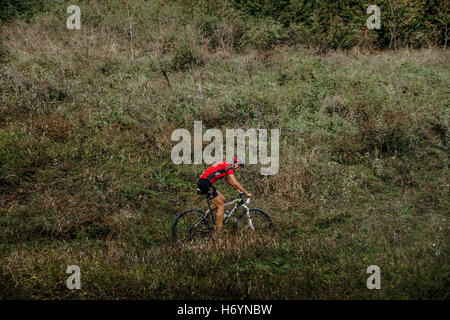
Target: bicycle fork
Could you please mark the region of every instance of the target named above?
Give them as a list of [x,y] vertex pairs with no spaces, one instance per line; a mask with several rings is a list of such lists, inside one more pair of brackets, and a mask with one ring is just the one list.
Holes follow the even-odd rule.
[[254,231],[254,227],[252,222],[250,214],[249,209],[246,205],[247,204],[243,204],[243,208],[244,207],[246,211],[245,216],[246,216],[248,220],[249,226],[251,229],[252,230]]

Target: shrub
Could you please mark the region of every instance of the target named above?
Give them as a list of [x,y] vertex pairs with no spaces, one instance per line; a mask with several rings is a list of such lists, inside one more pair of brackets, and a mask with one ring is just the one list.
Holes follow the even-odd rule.
[[414,136],[409,132],[410,124],[405,112],[389,112],[389,111],[382,114],[381,119],[375,122],[371,119],[369,119],[360,126],[359,132],[357,137],[364,147],[362,151],[373,151],[377,150],[382,154],[392,154],[395,152],[403,153],[411,150],[413,143]]
[[[284,27],[291,27],[296,24],[307,27],[301,38],[309,44],[322,49],[333,48],[347,49],[357,44],[355,40],[365,25],[365,21],[368,17],[365,10],[371,3],[364,0],[352,1],[348,0],[331,2],[315,0],[309,1],[267,0],[233,0],[232,6],[248,15],[258,17],[269,17],[277,21]],[[431,43],[442,44],[445,37],[446,24],[447,18],[445,14],[448,9],[448,1],[409,0],[405,1],[379,0],[378,5],[382,11],[383,20],[381,29],[373,31],[377,34],[377,43],[379,47],[396,48],[402,46],[424,47]]]
[[335,154],[339,154],[343,156],[340,161],[346,163],[352,163],[356,162],[366,153],[388,156],[396,153],[401,154],[408,153],[413,150],[420,137],[413,133],[414,129],[411,128],[411,123],[405,112],[396,112],[386,111],[377,119],[370,117],[363,111],[364,115],[363,119],[359,121],[358,131],[355,135],[338,137],[334,144],[333,149]]
[[273,49],[276,45],[281,39],[283,31],[283,27],[278,22],[268,19],[251,29],[244,35],[243,40],[252,46],[258,49]]
[[219,31],[219,21],[217,17],[208,15],[201,15],[200,19],[197,22],[197,27],[199,30],[201,35],[209,40],[209,45],[212,49],[216,48],[219,44],[219,37],[217,37],[217,35]]
[[18,17],[22,18],[22,17],[28,20],[35,14],[44,11],[45,7],[45,0],[2,0],[0,3],[0,21],[7,21]]
[[221,22],[215,16],[214,18],[208,17],[208,18],[200,20],[197,27],[200,31],[201,35],[208,40],[208,45],[209,49],[214,50],[220,47],[240,49],[242,43],[241,42],[242,38],[245,34],[246,28],[243,22],[237,17],[231,22]]
[[328,48],[335,49],[341,48],[342,49],[349,49],[356,45],[357,41],[358,32],[356,27],[349,23],[345,23],[339,16],[335,16],[331,21],[327,33],[325,46]]
[[174,71],[181,71],[183,72],[197,66],[200,66],[204,64],[203,58],[198,51],[197,51],[190,46],[186,44],[184,44],[176,51],[174,56],[171,62],[171,69]]

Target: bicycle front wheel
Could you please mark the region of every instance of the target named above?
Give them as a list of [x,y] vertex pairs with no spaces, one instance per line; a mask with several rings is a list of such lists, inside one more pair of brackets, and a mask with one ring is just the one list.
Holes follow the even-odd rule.
[[209,217],[204,211],[195,209],[188,209],[178,214],[173,223],[171,228],[173,240],[182,243],[190,241],[196,239],[200,238],[212,232],[214,228],[211,224]]
[[271,218],[264,210],[256,208],[251,208],[253,209],[249,209],[249,217],[244,213],[240,214],[237,218],[233,228],[235,232],[241,234],[249,232],[253,232],[259,234],[269,234],[273,228],[273,223]]

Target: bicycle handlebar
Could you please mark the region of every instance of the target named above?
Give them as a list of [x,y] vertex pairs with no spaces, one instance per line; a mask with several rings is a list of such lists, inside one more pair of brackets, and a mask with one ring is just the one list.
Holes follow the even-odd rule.
[[[240,198],[242,199],[243,198],[245,194],[243,192],[239,192]],[[251,203],[250,202],[251,198],[247,198],[247,200],[245,202],[247,205]]]

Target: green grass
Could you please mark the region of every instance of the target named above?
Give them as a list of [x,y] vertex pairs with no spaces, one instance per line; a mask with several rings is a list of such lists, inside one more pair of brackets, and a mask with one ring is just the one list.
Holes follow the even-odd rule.
[[[223,17],[211,18],[199,10],[184,11],[179,4],[150,1],[130,8],[135,37],[131,56],[127,7],[113,1],[105,5],[81,3],[86,18],[80,31],[65,30],[62,1],[49,12],[37,14],[29,24],[15,21],[1,27],[2,50],[9,57],[0,66],[0,297],[43,299],[349,299],[448,299],[449,276],[448,91],[449,74],[448,53],[438,49],[390,51],[373,53],[335,52],[319,55],[305,48],[275,45],[276,30],[269,26],[265,36],[263,21],[251,20],[256,29],[240,38],[241,30]],[[271,213],[277,230],[268,238],[226,236],[216,242],[209,240],[180,249],[171,243],[170,226],[178,211],[205,204],[191,201],[197,179],[207,165],[174,165],[170,159],[172,130],[183,127],[193,132],[193,121],[203,120],[203,128],[280,128],[280,171],[274,176],[260,176],[258,166],[247,166],[236,178],[255,196],[254,205]],[[67,266],[75,264],[81,267],[82,290],[69,291],[65,286]],[[366,289],[367,267],[374,264],[381,267],[382,290]],[[211,28],[219,24],[224,33],[211,44]],[[217,185],[229,200],[236,193],[223,183]],[[160,70],[166,68],[171,88]]]

